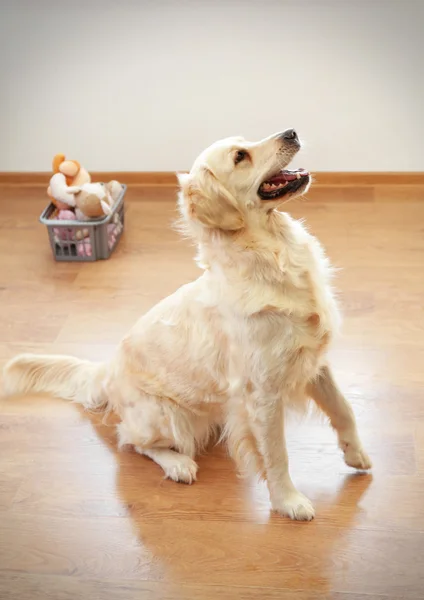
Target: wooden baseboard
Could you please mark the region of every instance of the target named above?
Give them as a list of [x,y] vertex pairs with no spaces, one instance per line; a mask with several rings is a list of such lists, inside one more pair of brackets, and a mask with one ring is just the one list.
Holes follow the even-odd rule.
[[[424,185],[424,172],[313,172],[314,186],[363,186],[386,185]],[[109,171],[107,172],[91,172],[92,181],[107,181],[115,179],[130,186],[176,186],[177,181],[175,172],[137,172],[133,171],[127,172],[119,172]],[[0,172],[0,186],[47,186],[51,176],[51,172]]]
[[424,172],[317,172],[313,173],[314,185],[333,186],[348,186],[403,185],[424,185]]
[[[128,172],[124,171],[120,172],[114,171],[96,172],[90,171],[92,181],[109,181],[114,179],[119,181],[128,185],[145,186],[177,186],[177,180],[175,172],[138,172],[134,171]],[[43,186],[47,187],[52,174],[51,172],[0,172],[0,185],[5,186]]]

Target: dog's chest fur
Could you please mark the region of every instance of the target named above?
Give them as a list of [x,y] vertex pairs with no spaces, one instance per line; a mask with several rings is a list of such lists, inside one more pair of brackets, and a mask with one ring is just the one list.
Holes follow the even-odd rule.
[[[261,380],[260,385],[267,381],[284,380],[286,384],[291,378],[294,387],[301,381],[307,381],[315,376],[323,361],[327,348],[339,325],[339,314],[330,284],[332,271],[328,261],[318,241],[310,235],[302,225],[285,214],[277,213],[272,215],[266,235],[241,239],[236,243],[244,249],[234,261],[236,268],[225,269],[226,291],[226,304],[233,317],[227,321],[233,325],[227,333],[234,341],[234,347],[243,349],[241,359],[251,364],[252,376]],[[234,328],[234,316],[237,324]]]

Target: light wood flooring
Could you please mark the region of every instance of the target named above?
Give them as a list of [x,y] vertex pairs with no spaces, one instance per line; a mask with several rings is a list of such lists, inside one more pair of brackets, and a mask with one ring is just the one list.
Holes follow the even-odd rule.
[[[418,186],[316,188],[307,202],[296,202],[287,207],[295,217],[303,217],[326,247],[334,264],[341,268],[337,280],[345,316],[343,334],[331,351],[335,376],[354,407],[364,442],[375,464],[371,475],[355,475],[343,462],[328,425],[315,421],[289,423],[289,451],[294,482],[313,500],[318,514],[312,523],[296,523],[271,514],[265,484],[239,478],[221,446],[201,458],[198,482],[190,487],[163,480],[159,466],[141,456],[116,452],[114,428],[62,401],[42,397],[0,402],[0,600],[151,599],[181,600],[244,599],[296,600],[423,599],[424,587],[424,189]],[[128,191],[126,232],[115,255],[108,261],[90,264],[54,263],[45,230],[36,220],[45,203],[44,189],[28,187],[0,189],[0,364],[20,351],[67,353],[99,360],[110,357],[117,342],[139,315],[163,297],[198,274],[191,247],[171,230],[175,192],[172,188],[133,188]]]

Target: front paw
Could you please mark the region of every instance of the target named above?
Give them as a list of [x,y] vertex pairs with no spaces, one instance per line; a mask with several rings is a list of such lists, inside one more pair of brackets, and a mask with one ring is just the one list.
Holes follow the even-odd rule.
[[368,470],[372,468],[372,463],[366,452],[364,451],[362,447],[353,445],[348,443],[343,445],[344,457],[345,462],[347,465],[359,470]]
[[293,520],[305,521],[309,521],[313,519],[315,515],[314,507],[308,498],[302,494],[295,491],[285,496],[284,500],[277,505],[273,506],[273,510],[281,514],[289,517]]

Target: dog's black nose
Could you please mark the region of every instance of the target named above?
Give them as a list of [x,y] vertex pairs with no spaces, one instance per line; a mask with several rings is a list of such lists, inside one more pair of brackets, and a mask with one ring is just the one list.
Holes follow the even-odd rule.
[[293,129],[286,129],[281,135],[282,138],[287,141],[294,142],[299,142],[299,139],[295,130]]

